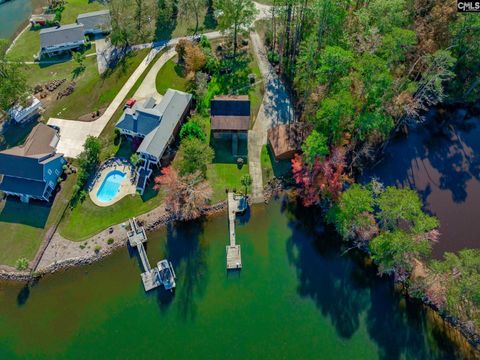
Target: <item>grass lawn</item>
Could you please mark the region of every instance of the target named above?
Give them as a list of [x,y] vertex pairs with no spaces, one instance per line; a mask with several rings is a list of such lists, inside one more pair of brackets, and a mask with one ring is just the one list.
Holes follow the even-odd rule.
[[213,191],[212,199],[212,203],[216,203],[226,199],[225,189],[233,190],[234,189],[239,190],[243,189],[240,180],[243,175],[249,173],[249,169],[248,164],[244,164],[240,169],[237,164],[225,163],[213,163],[208,166],[207,173],[207,178],[209,181]]
[[[83,240],[113,225],[124,221],[131,217],[136,216],[149,211],[160,205],[162,199],[162,195],[152,189],[152,183],[142,198],[137,194],[126,197],[109,207],[99,207],[93,204],[88,196],[83,203],[77,204],[75,208],[67,211],[59,227],[60,234],[70,240],[79,241]],[[100,137],[103,147],[100,159],[104,160],[114,155],[121,157],[129,157],[131,153],[128,142],[124,141],[114,144],[114,129],[115,125],[124,110],[120,107],[112,117],[110,121],[101,133]],[[145,71],[140,77],[127,95],[125,101],[134,94],[155,62],[164,52],[160,52],[151,62]]]
[[261,153],[261,161],[262,175],[263,183],[264,185],[268,183],[274,176],[274,170],[273,172],[272,162],[270,157],[268,145],[264,145],[262,148]]
[[96,11],[106,9],[109,7],[100,1],[82,0],[67,0],[64,11],[62,13],[61,24],[70,24],[76,22],[77,16],[82,13],[84,13]]
[[[166,23],[163,21],[157,21],[157,28],[155,36],[155,40],[162,40],[194,34],[196,23],[195,15],[186,11],[186,9],[178,8],[176,16],[172,18],[170,23]],[[198,33],[201,33],[214,30],[217,25],[213,15],[213,9],[209,10],[206,4],[208,2],[201,2],[199,11],[198,12],[198,21],[199,19]]]
[[153,183],[152,181],[143,196],[136,194],[127,196],[113,205],[106,207],[98,207],[91,201],[89,196],[85,199],[83,203],[76,205],[73,210],[68,210],[59,227],[59,231],[61,235],[70,240],[77,241],[82,241],[113,225],[123,222],[134,216],[138,216],[151,210],[160,205],[163,196],[153,189]]
[[32,202],[28,204],[21,203],[18,199],[12,197],[7,200],[0,203],[0,246],[0,264],[4,264],[14,266],[17,259],[23,257],[31,260],[35,255],[44,237],[47,230],[59,220],[72,195],[72,191],[75,180],[75,176],[70,176],[66,181],[62,183],[62,190],[56,196],[53,205],[40,202]]
[[177,90],[183,91],[187,91],[189,85],[189,81],[184,77],[183,70],[177,63],[177,57],[174,57],[165,63],[161,70],[158,72],[156,80],[156,87],[158,92],[163,95],[170,88]]
[[59,117],[69,119],[76,119],[83,115],[93,112],[101,108],[108,106],[122,87],[150,50],[144,49],[129,54],[111,71],[102,76],[98,74],[97,68],[96,57],[87,57],[84,62],[85,68],[83,72],[77,73],[77,64],[72,61],[51,65],[30,65],[26,68],[27,76],[32,86],[39,83],[45,83],[53,79],[68,79],[62,86],[66,86],[73,80],[76,84],[75,91],[70,95],[46,104],[46,108],[45,117]]

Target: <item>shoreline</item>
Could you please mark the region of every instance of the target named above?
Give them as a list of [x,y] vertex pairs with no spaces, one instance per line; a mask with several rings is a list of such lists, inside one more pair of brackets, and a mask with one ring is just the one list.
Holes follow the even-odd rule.
[[[103,259],[128,246],[128,241],[124,228],[121,232],[108,233],[109,229],[122,227],[123,222],[104,230],[86,240],[76,242],[61,237],[56,231],[56,246],[63,246],[62,242],[66,242],[81,249],[81,245],[90,242],[97,244],[101,242],[105,245],[100,251],[74,257],[64,256],[60,259],[52,262],[33,273],[29,271],[19,271],[10,266],[0,265],[0,280],[22,282],[36,281],[45,276],[70,269],[90,265]],[[403,296],[409,301],[418,301],[448,326],[445,331],[448,335],[460,348],[464,345],[471,346],[474,352],[480,352],[480,335],[471,329],[464,323],[437,308],[426,298],[419,299],[410,297],[402,287]],[[136,217],[148,233],[156,231],[176,221],[165,209],[163,204],[151,211]],[[267,184],[264,191],[265,197],[265,203],[289,189],[285,184],[278,180]],[[202,216],[206,218],[224,213],[227,209],[227,203],[225,199],[224,201],[214,204],[205,209]],[[117,237],[113,244],[107,245],[106,239]],[[57,249],[53,250],[57,253]]]
[[[128,245],[128,239],[126,235],[126,231],[122,228],[123,222],[112,226],[83,241],[73,241],[64,238],[56,231],[50,243],[45,250],[39,262],[39,266],[36,272],[18,270],[13,267],[5,265],[0,265],[0,280],[23,282],[28,282],[59,271],[91,264],[101,260],[106,257],[114,253],[115,251]],[[166,211],[163,205],[160,206],[147,213],[137,216],[137,219],[142,223],[147,233],[150,233],[158,230],[162,227],[174,222],[173,216]],[[212,205],[205,209],[202,216],[209,217],[224,212],[227,208],[226,200]],[[58,258],[58,250],[69,250],[64,252]],[[107,244],[107,240],[111,238],[115,241],[111,244]],[[101,246],[100,251],[95,251],[95,246]],[[110,233],[109,229],[117,228],[115,232]],[[72,252],[77,254],[72,256]]]

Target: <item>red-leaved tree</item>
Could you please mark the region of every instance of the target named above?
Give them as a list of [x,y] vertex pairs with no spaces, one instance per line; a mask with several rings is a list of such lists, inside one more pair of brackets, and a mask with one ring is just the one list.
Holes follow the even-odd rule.
[[207,181],[206,182],[199,171],[182,177],[178,175],[177,171],[170,166],[161,169],[161,175],[154,179],[155,183],[154,189],[158,190],[162,187],[166,187],[166,197],[165,201],[167,210],[173,213],[176,220],[185,221],[192,220],[201,216],[207,206],[212,195],[212,190]]
[[292,167],[293,177],[298,187],[298,195],[301,197],[303,205],[308,207],[319,203],[322,198],[328,198],[335,201],[341,193],[345,177],[344,173],[346,164],[345,157],[345,150],[339,146],[331,150],[330,155],[323,160],[317,157],[312,167],[305,163],[301,155],[296,154],[292,160]]

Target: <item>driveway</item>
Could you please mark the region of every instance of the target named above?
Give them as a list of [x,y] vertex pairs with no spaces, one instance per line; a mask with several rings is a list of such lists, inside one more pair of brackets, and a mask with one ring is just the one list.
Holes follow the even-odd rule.
[[252,198],[254,202],[264,202],[263,191],[263,183],[260,156],[262,147],[267,144],[267,133],[268,129],[280,124],[287,124],[294,121],[294,114],[289,95],[284,84],[268,61],[264,45],[257,33],[251,33],[250,35],[254,51],[257,57],[259,65],[265,84],[265,92],[261,106],[254,125],[248,134],[248,150],[250,174],[252,178]]
[[156,78],[158,73],[165,63],[176,55],[176,52],[174,48],[171,48],[161,56],[159,60],[154,64],[140,86],[135,93],[133,97],[138,101],[142,101],[152,97],[156,99],[157,103],[161,100],[163,96],[157,92],[156,85]]
[[127,81],[114,99],[110,104],[103,115],[96,120],[91,122],[86,122],[53,118],[48,119],[48,125],[53,125],[60,128],[60,140],[57,146],[57,151],[70,158],[76,158],[83,150],[83,146],[87,137],[92,136],[98,137],[110,120],[118,108],[124,105],[123,102],[129,92],[154,58],[162,48],[153,48],[150,52],[133,73]]

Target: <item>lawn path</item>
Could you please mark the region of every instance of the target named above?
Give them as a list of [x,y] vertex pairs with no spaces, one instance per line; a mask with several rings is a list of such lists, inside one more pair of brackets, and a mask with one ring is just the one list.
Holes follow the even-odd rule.
[[287,124],[294,121],[294,114],[289,95],[284,84],[270,64],[267,58],[265,47],[257,33],[251,33],[250,35],[254,51],[257,57],[260,70],[265,83],[265,92],[262,103],[257,118],[253,127],[248,134],[248,155],[250,174],[252,178],[252,198],[254,202],[263,202],[263,184],[261,163],[260,156],[262,148],[267,142],[267,133],[268,129],[280,124]]

